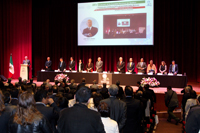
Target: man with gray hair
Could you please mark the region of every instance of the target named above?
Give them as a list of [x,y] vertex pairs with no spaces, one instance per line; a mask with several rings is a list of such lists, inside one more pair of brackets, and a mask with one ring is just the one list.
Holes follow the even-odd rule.
[[98,61],[96,63],[96,71],[99,72],[103,72],[102,65],[103,67],[103,61],[101,61],[101,57],[98,57]]
[[102,102],[103,102],[107,103],[110,108],[110,118],[116,121],[117,121],[119,128],[120,132],[122,132],[122,128],[124,127],[126,120],[126,116],[127,108],[126,103],[117,99],[116,96],[118,93],[118,86],[114,84],[112,85],[108,88],[108,92],[110,96],[110,97],[101,101]]

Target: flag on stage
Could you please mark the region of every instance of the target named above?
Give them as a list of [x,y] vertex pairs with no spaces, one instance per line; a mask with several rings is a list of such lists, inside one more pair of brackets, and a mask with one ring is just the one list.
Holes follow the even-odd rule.
[[11,78],[13,76],[14,72],[14,67],[12,57],[12,53],[10,56],[9,70],[9,78]]

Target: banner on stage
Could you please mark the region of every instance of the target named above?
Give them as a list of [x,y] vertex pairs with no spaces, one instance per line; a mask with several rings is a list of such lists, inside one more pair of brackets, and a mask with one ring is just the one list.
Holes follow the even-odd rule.
[[106,73],[99,73],[99,79],[98,84],[102,84],[105,83],[109,85],[113,84],[112,83],[112,74],[108,73],[110,74]]

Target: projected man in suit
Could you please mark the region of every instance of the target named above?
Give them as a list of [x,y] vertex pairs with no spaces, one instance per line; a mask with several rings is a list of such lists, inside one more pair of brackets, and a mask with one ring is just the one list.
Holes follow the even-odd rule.
[[52,61],[51,62],[50,57],[47,57],[47,61],[45,63],[45,67],[47,71],[51,71]]
[[98,57],[98,61],[96,63],[96,71],[99,72],[103,72],[102,65],[103,67],[103,61],[101,61],[101,57]]
[[92,26],[92,20],[89,19],[87,22],[87,25],[88,27],[84,29],[82,34],[87,37],[91,37],[95,35],[96,35],[97,31],[98,33],[98,28]]
[[146,67],[147,68],[146,62],[145,64],[143,57],[142,59],[141,57],[140,62],[138,62],[137,66],[136,66],[138,70],[138,72],[140,72],[144,74],[145,72]]
[[178,65],[174,63],[176,62],[173,60],[172,63],[169,68],[169,73],[173,73],[175,76],[178,72]]
[[131,73],[136,73],[134,71],[135,67],[135,63],[132,62],[132,57],[131,59],[130,57],[129,62],[127,65],[127,71]]
[[125,71],[125,62],[123,62],[123,59],[124,58],[120,57],[118,63],[117,64],[117,68],[118,72],[124,73]]
[[70,71],[75,70],[75,60],[74,62],[73,57],[70,57],[69,68]]
[[63,60],[63,58],[60,58],[60,61],[58,66],[58,70],[61,71],[65,71],[66,69],[66,64]]

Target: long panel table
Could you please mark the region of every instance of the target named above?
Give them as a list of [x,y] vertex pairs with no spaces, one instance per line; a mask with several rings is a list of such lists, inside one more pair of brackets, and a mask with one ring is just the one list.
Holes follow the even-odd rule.
[[[183,88],[186,86],[187,82],[187,76],[177,76],[159,75],[150,75],[142,74],[144,75],[132,74],[123,74],[125,73],[120,74],[116,74],[112,73],[112,82],[110,83],[114,83],[118,80],[119,80],[121,85],[129,85],[133,86],[136,85],[136,82],[139,81],[144,77],[155,77],[160,83],[160,87],[164,87],[171,86],[175,88]],[[53,82],[56,75],[62,73],[67,74],[70,79],[74,79],[77,83],[81,81],[82,78],[86,78],[86,83],[91,84],[93,83],[93,80],[97,80],[98,82],[99,77],[99,73],[90,73],[72,72],[44,72],[38,71],[37,74],[37,81],[46,81],[46,79],[50,79],[51,82]]]

